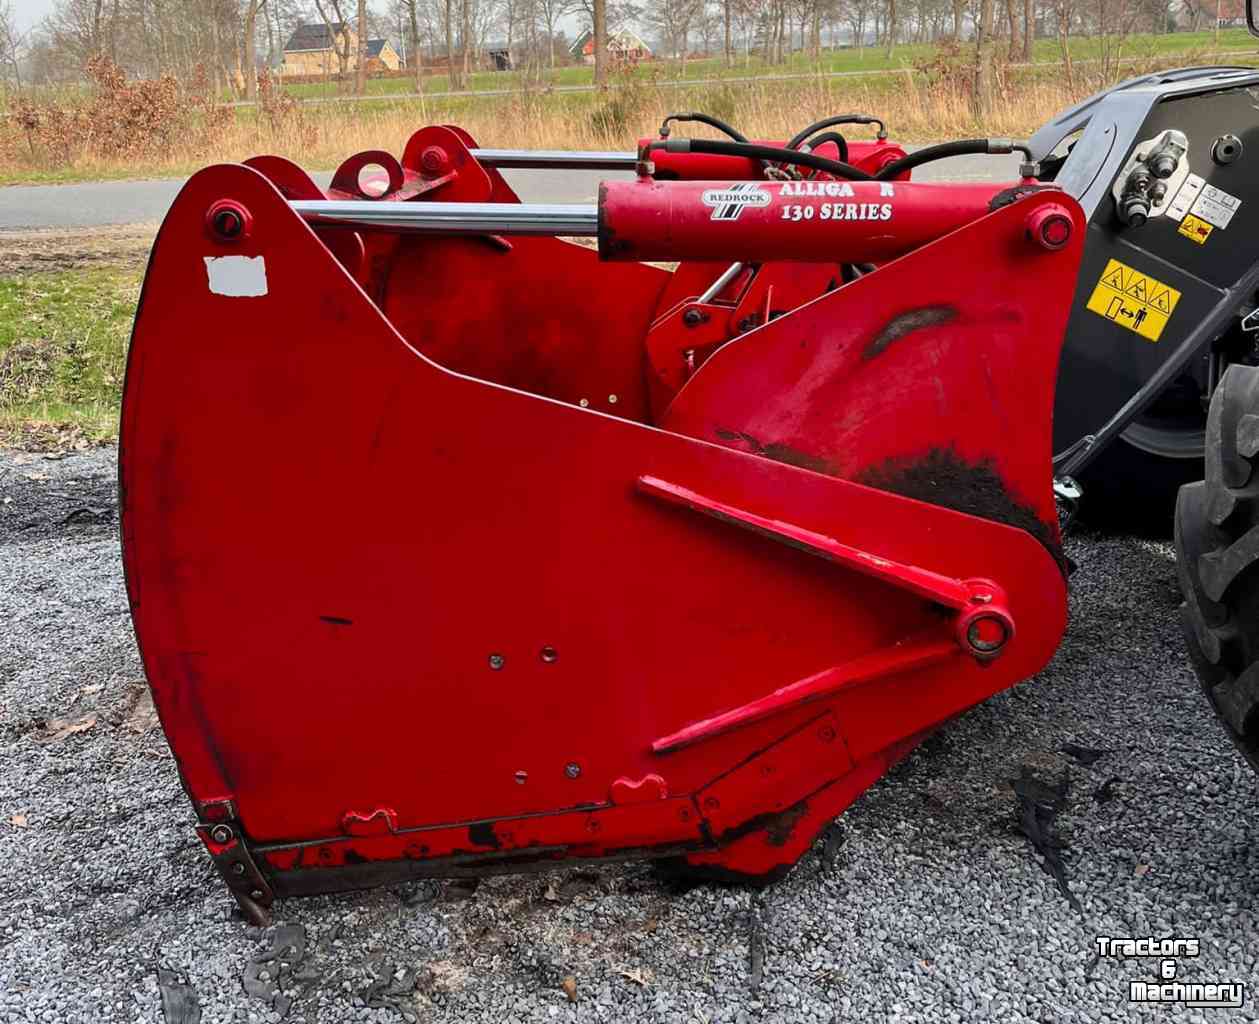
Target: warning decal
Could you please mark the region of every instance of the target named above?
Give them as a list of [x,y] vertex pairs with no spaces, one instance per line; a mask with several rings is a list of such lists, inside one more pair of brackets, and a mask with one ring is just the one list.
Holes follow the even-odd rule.
[[1157,342],[1178,302],[1181,293],[1157,280],[1112,258],[1107,264],[1087,304],[1089,310],[1153,342]]
[[1192,214],[1188,214],[1183,220],[1178,229],[1178,233],[1201,245],[1205,244],[1213,229],[1212,225]]

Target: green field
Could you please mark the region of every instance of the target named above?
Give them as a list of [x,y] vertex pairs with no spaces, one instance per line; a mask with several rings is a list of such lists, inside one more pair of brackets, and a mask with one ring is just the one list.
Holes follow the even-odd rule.
[[[616,76],[618,81],[630,76],[649,81],[665,82],[781,75],[880,72],[909,69],[929,62],[938,51],[933,44],[897,45],[890,53],[883,47],[824,49],[816,62],[805,52],[791,53],[783,63],[770,64],[754,54],[747,59],[740,55],[730,67],[719,58],[694,59],[683,64],[674,60],[649,61]],[[1097,61],[1102,58],[1140,61],[1184,53],[1188,63],[1202,63],[1210,54],[1237,54],[1243,63],[1259,63],[1259,42],[1239,27],[1219,31],[1184,32],[1158,35],[1132,35],[1125,38],[1073,37],[1068,41],[1073,62]],[[531,78],[522,72],[476,72],[468,77],[467,91],[545,89],[550,86],[580,86],[593,84],[593,69],[587,65],[561,65]],[[344,81],[285,83],[282,88],[299,99],[354,97],[352,77]],[[367,97],[386,97],[414,93],[414,79],[407,77],[376,77],[367,81]],[[1058,40],[1044,37],[1033,42],[1033,63],[1058,63],[1062,57]],[[84,87],[64,86],[32,90],[34,98],[64,102],[85,95]],[[451,92],[449,78],[444,73],[424,76],[423,93]],[[10,96],[0,87],[0,111],[6,110]],[[224,93],[225,102],[238,99],[234,94]]]
[[116,434],[127,344],[139,294],[140,270],[110,266],[86,269],[35,273],[0,278],[0,443],[14,438],[28,423],[77,427],[88,440]]
[[[675,60],[642,62],[630,75],[665,81],[790,74],[874,72],[910,68],[929,61],[937,49],[931,44],[896,46],[889,55],[885,48],[848,48],[824,50],[816,63],[807,53],[792,53],[784,63],[770,64],[754,55],[747,61],[740,55],[733,66],[727,66],[719,57],[688,61],[684,66]],[[1069,45],[1073,61],[1099,60],[1106,53],[1112,58],[1149,58],[1181,52],[1192,55],[1210,52],[1237,52],[1259,58],[1259,42],[1241,28],[1202,32],[1130,36],[1122,41],[1092,37],[1071,38]],[[468,90],[517,90],[528,82],[521,72],[479,72],[469,76]],[[594,71],[587,65],[569,65],[542,72],[540,85],[575,86],[592,84]],[[348,94],[353,82],[333,82],[286,84],[285,89],[298,98],[331,97]],[[414,91],[413,79],[388,77],[368,80],[367,95],[386,96]],[[1033,62],[1058,62],[1062,55],[1057,39],[1037,39],[1033,47]],[[423,88],[428,94],[450,91],[449,78],[442,73],[424,77]]]

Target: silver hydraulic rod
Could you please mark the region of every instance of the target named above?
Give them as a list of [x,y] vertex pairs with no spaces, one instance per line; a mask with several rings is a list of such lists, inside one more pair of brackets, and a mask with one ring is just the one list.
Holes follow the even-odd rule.
[[595,236],[598,232],[597,206],[590,204],[546,204],[406,202],[304,200],[291,202],[292,207],[310,223],[369,229],[374,228],[455,235]]
[[697,303],[711,303],[721,292],[728,285],[742,272],[744,264],[740,262],[735,262],[719,275],[697,300]]
[[635,152],[601,151],[558,151],[536,150],[484,149],[470,149],[470,154],[482,164],[499,168],[534,169],[613,170],[635,171],[637,157]]

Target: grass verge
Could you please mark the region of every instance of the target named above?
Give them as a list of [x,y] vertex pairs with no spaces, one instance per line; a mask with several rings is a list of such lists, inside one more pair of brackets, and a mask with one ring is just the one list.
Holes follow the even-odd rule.
[[0,444],[26,448],[83,446],[116,437],[127,346],[138,299],[142,270],[133,266],[95,266],[81,269],[31,272],[0,277]]

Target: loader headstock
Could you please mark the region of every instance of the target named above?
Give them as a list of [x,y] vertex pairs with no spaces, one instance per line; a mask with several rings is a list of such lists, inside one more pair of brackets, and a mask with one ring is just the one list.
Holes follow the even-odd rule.
[[[577,157],[486,151],[446,126],[421,132],[397,163],[379,152],[352,159],[326,193],[289,165],[269,159],[199,171],[173,204],[154,247],[129,357],[120,456],[124,558],[136,631],[152,689],[211,857],[254,920],[272,897],[358,887],[404,877],[518,870],[575,858],[676,857],[731,878],[774,879],[790,868],[824,826],[938,724],[1041,669],[1065,628],[1065,582],[1051,478],[1051,384],[1084,242],[1084,214],[1071,196],[1033,181],[951,186],[906,180],[924,151],[897,158],[882,138],[865,148],[810,133],[811,146],[651,143],[630,158],[639,180],[607,184],[596,205],[527,206],[480,165],[579,166]],[[687,180],[714,159],[745,170],[743,180]],[[1009,152],[1010,142],[973,140],[948,152]],[[360,185],[367,164],[385,169],[379,189]],[[652,176],[653,152],[678,180]],[[563,239],[599,235],[600,252]],[[669,271],[637,259],[684,260]]]

